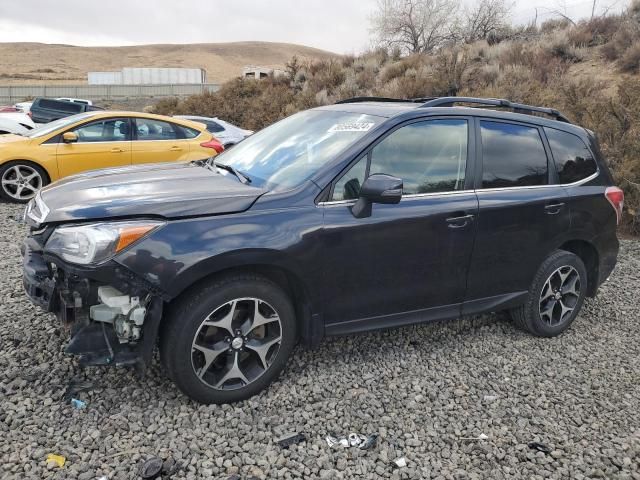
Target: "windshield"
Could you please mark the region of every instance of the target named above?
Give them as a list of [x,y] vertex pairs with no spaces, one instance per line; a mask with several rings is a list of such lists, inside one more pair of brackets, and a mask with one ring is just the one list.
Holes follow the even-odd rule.
[[71,116],[65,117],[37,127],[25,134],[26,137],[33,138],[41,137],[52,133],[57,130],[73,124],[74,123],[91,117],[92,113],[82,113]]
[[237,145],[215,158],[216,163],[227,164],[249,177],[253,185],[273,190],[286,190],[298,185],[311,176],[319,169],[381,122],[385,118],[363,114],[334,111],[313,110],[302,112],[289,117],[247,138]]

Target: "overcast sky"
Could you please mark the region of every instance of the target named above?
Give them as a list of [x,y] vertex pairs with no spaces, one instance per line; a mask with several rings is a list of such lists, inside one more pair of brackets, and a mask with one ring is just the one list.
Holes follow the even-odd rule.
[[[0,42],[38,42],[96,46],[162,43],[225,42],[249,40],[297,43],[341,53],[357,53],[369,47],[368,19],[376,4],[375,0],[140,0],[120,2],[87,0],[0,0]],[[575,18],[590,16],[592,0],[515,0],[512,17],[516,23],[525,23],[534,17],[538,6],[538,19],[543,20],[552,16],[551,10],[558,9]],[[597,0],[598,7],[613,6],[612,10],[620,10],[629,0]]]

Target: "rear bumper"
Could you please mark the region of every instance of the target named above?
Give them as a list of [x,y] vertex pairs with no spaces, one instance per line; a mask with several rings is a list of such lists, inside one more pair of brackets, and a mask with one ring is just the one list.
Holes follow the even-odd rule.
[[601,235],[596,238],[594,242],[598,252],[598,268],[597,283],[594,287],[591,296],[595,296],[599,287],[606,282],[616,267],[619,250],[619,242],[615,233],[607,235]]

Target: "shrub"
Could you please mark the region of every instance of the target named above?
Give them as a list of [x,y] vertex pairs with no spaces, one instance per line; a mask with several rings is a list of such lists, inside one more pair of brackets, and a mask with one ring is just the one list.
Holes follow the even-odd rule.
[[571,44],[576,47],[584,47],[601,45],[607,43],[611,39],[618,29],[622,21],[621,17],[615,16],[603,16],[599,17],[595,17],[587,21],[583,21],[568,31],[568,38]]
[[618,61],[618,66],[622,72],[631,73],[640,73],[640,43],[636,43],[630,47],[624,52],[622,56]]

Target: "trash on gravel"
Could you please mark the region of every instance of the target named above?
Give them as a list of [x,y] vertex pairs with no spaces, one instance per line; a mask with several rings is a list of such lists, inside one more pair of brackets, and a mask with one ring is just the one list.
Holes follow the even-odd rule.
[[378,436],[377,434],[367,436],[360,434],[352,433],[345,437],[339,437],[332,434],[327,435],[326,438],[327,443],[330,448],[343,448],[354,447],[363,450],[369,450],[375,446]]
[[483,400],[486,402],[492,402],[497,400],[498,398],[498,396],[494,395],[484,395]]
[[468,441],[487,440],[489,437],[485,434],[483,433],[476,437],[461,437],[460,440]]
[[163,464],[163,460],[158,457],[152,457],[144,462],[140,469],[140,475],[143,479],[147,480],[151,480],[155,479],[159,477],[162,471]]
[[89,381],[74,378],[70,380],[68,385],[63,396],[63,401],[67,402],[74,398],[74,396],[78,393],[90,390],[94,387],[93,383]]
[[56,464],[57,466],[61,468],[65,465],[66,459],[64,456],[59,455],[51,453],[47,455],[46,459],[47,463],[52,462]]
[[78,399],[72,398],[71,401],[71,405],[76,409],[85,409],[87,405],[87,403],[83,401]]
[[290,445],[305,442],[307,439],[304,433],[296,433],[282,437],[276,441],[279,446],[284,449],[287,449]]
[[545,454],[550,454],[552,450],[550,447],[545,444],[537,442],[530,442],[528,445],[529,448],[535,450],[539,451]]
[[406,467],[407,466],[407,462],[405,457],[400,457],[393,462],[397,467],[402,468]]

